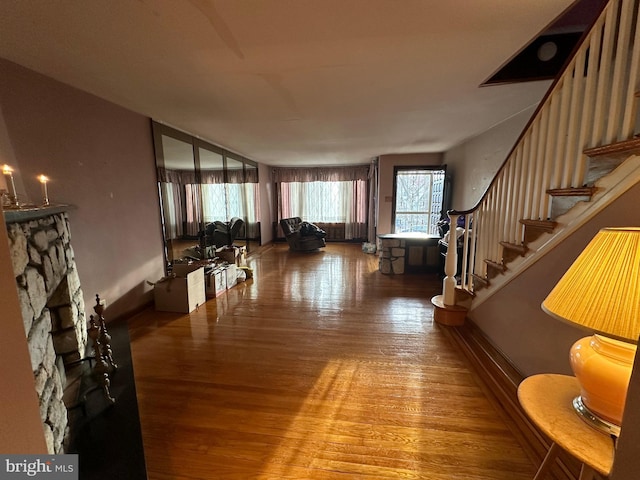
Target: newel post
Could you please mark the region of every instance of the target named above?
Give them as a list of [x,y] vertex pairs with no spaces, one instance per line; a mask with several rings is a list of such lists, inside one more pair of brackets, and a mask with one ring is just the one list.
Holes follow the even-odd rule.
[[443,303],[450,306],[455,305],[455,291],[457,283],[455,276],[457,267],[456,221],[451,213],[448,212],[449,222],[449,240],[446,253],[444,270],[445,276],[443,283]]

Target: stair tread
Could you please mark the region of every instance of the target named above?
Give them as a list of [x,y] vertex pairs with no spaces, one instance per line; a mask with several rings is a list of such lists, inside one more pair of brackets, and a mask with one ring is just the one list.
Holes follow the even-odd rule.
[[640,154],[640,138],[635,138],[623,141],[601,146],[590,148],[583,151],[584,154],[590,157],[611,156],[615,156],[636,154]]
[[506,269],[507,268],[503,265],[505,264],[495,262],[491,260],[485,259],[484,262],[489,266],[500,271],[504,272]]
[[503,241],[500,241],[500,245],[501,245],[506,249],[519,253],[519,254],[523,255],[528,251],[527,247],[521,244],[515,244]]
[[570,188],[549,189],[545,192],[552,196],[592,196],[595,191],[595,187],[568,187]]
[[524,219],[520,219],[520,223],[528,227],[529,227],[551,231],[557,226],[557,222],[550,220],[542,220]]
[[466,296],[471,298],[475,297],[475,293],[465,289],[461,286],[457,285],[455,289],[456,291],[456,295],[462,296],[462,297]]
[[474,279],[476,281],[484,286],[488,286],[491,284],[490,283],[488,279],[479,275],[475,274],[472,273],[471,275]]

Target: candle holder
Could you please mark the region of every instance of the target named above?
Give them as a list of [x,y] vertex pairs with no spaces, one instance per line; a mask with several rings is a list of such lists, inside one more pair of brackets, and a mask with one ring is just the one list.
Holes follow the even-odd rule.
[[5,164],[3,167],[3,173],[7,187],[8,191],[7,196],[9,200],[9,204],[7,208],[14,209],[20,208],[16,192],[15,185],[12,173],[13,171],[11,167]]
[[50,204],[49,200],[48,195],[47,183],[49,179],[45,175],[41,175],[37,177],[40,182],[42,188],[43,202],[42,206],[49,206]]

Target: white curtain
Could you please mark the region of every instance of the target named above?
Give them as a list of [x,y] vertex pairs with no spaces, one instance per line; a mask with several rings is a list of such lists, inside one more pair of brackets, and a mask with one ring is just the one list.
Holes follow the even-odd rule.
[[349,167],[289,168],[274,168],[273,173],[278,199],[278,218],[300,217],[304,220],[314,223],[345,223],[345,239],[366,239],[368,227],[368,184],[370,167],[365,164]]
[[[239,217],[245,219],[255,219],[259,218],[259,207],[257,203],[259,188],[259,184],[250,183],[238,184],[239,183],[215,184],[201,184],[200,186],[202,193],[202,207],[205,223],[212,222],[216,220],[223,221],[227,221],[233,217]],[[251,238],[257,238],[257,221],[250,222],[247,226],[247,234]]]
[[[258,225],[256,220],[260,214],[257,202],[259,197],[259,183],[242,183],[242,170],[229,172],[229,183],[224,183],[224,175],[222,170],[203,170],[197,178],[195,171],[168,170],[158,167],[158,175],[165,214],[168,219],[166,226],[168,239],[179,238],[185,236],[197,236],[202,229],[205,223],[217,220],[226,222],[233,217],[239,217],[251,221],[247,226],[247,233],[255,239],[258,235]],[[251,180],[257,180],[257,168],[251,175]]]
[[202,197],[200,184],[189,184],[184,186],[185,187],[186,201],[186,223],[185,227],[186,231],[186,235],[197,237],[203,225],[202,206],[201,199]]
[[259,238],[259,233],[258,220],[260,217],[260,211],[258,199],[259,197],[259,183],[246,183],[243,185],[244,189],[244,197],[246,201],[245,210],[245,217],[248,222],[246,228],[246,234],[248,239],[254,239]]
[[355,180],[353,181],[332,181],[324,182],[320,181],[306,182],[280,182],[279,187],[279,218],[299,217],[312,223],[345,223],[345,239],[367,238],[367,184],[365,180]]
[[172,183],[160,183],[161,193],[163,201],[166,235],[168,239],[174,239],[182,237],[184,233],[183,225],[184,213],[184,207],[181,192],[181,185]]
[[225,199],[226,197],[225,186],[224,182],[219,184],[205,184],[201,185],[202,193],[202,198],[203,214],[205,223],[209,223],[216,220],[223,221],[227,221],[229,217],[227,214],[227,207]]

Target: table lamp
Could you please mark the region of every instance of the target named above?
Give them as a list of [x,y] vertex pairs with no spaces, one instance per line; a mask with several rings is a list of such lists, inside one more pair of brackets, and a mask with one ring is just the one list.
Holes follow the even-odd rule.
[[591,425],[609,434],[618,436],[637,343],[640,332],[640,227],[606,228],[600,230],[575,261],[542,303],[542,309],[553,317],[573,323],[595,332],[593,336],[580,339],[571,347],[570,358],[571,366],[580,385],[580,395],[573,400],[573,407],[580,416]]

